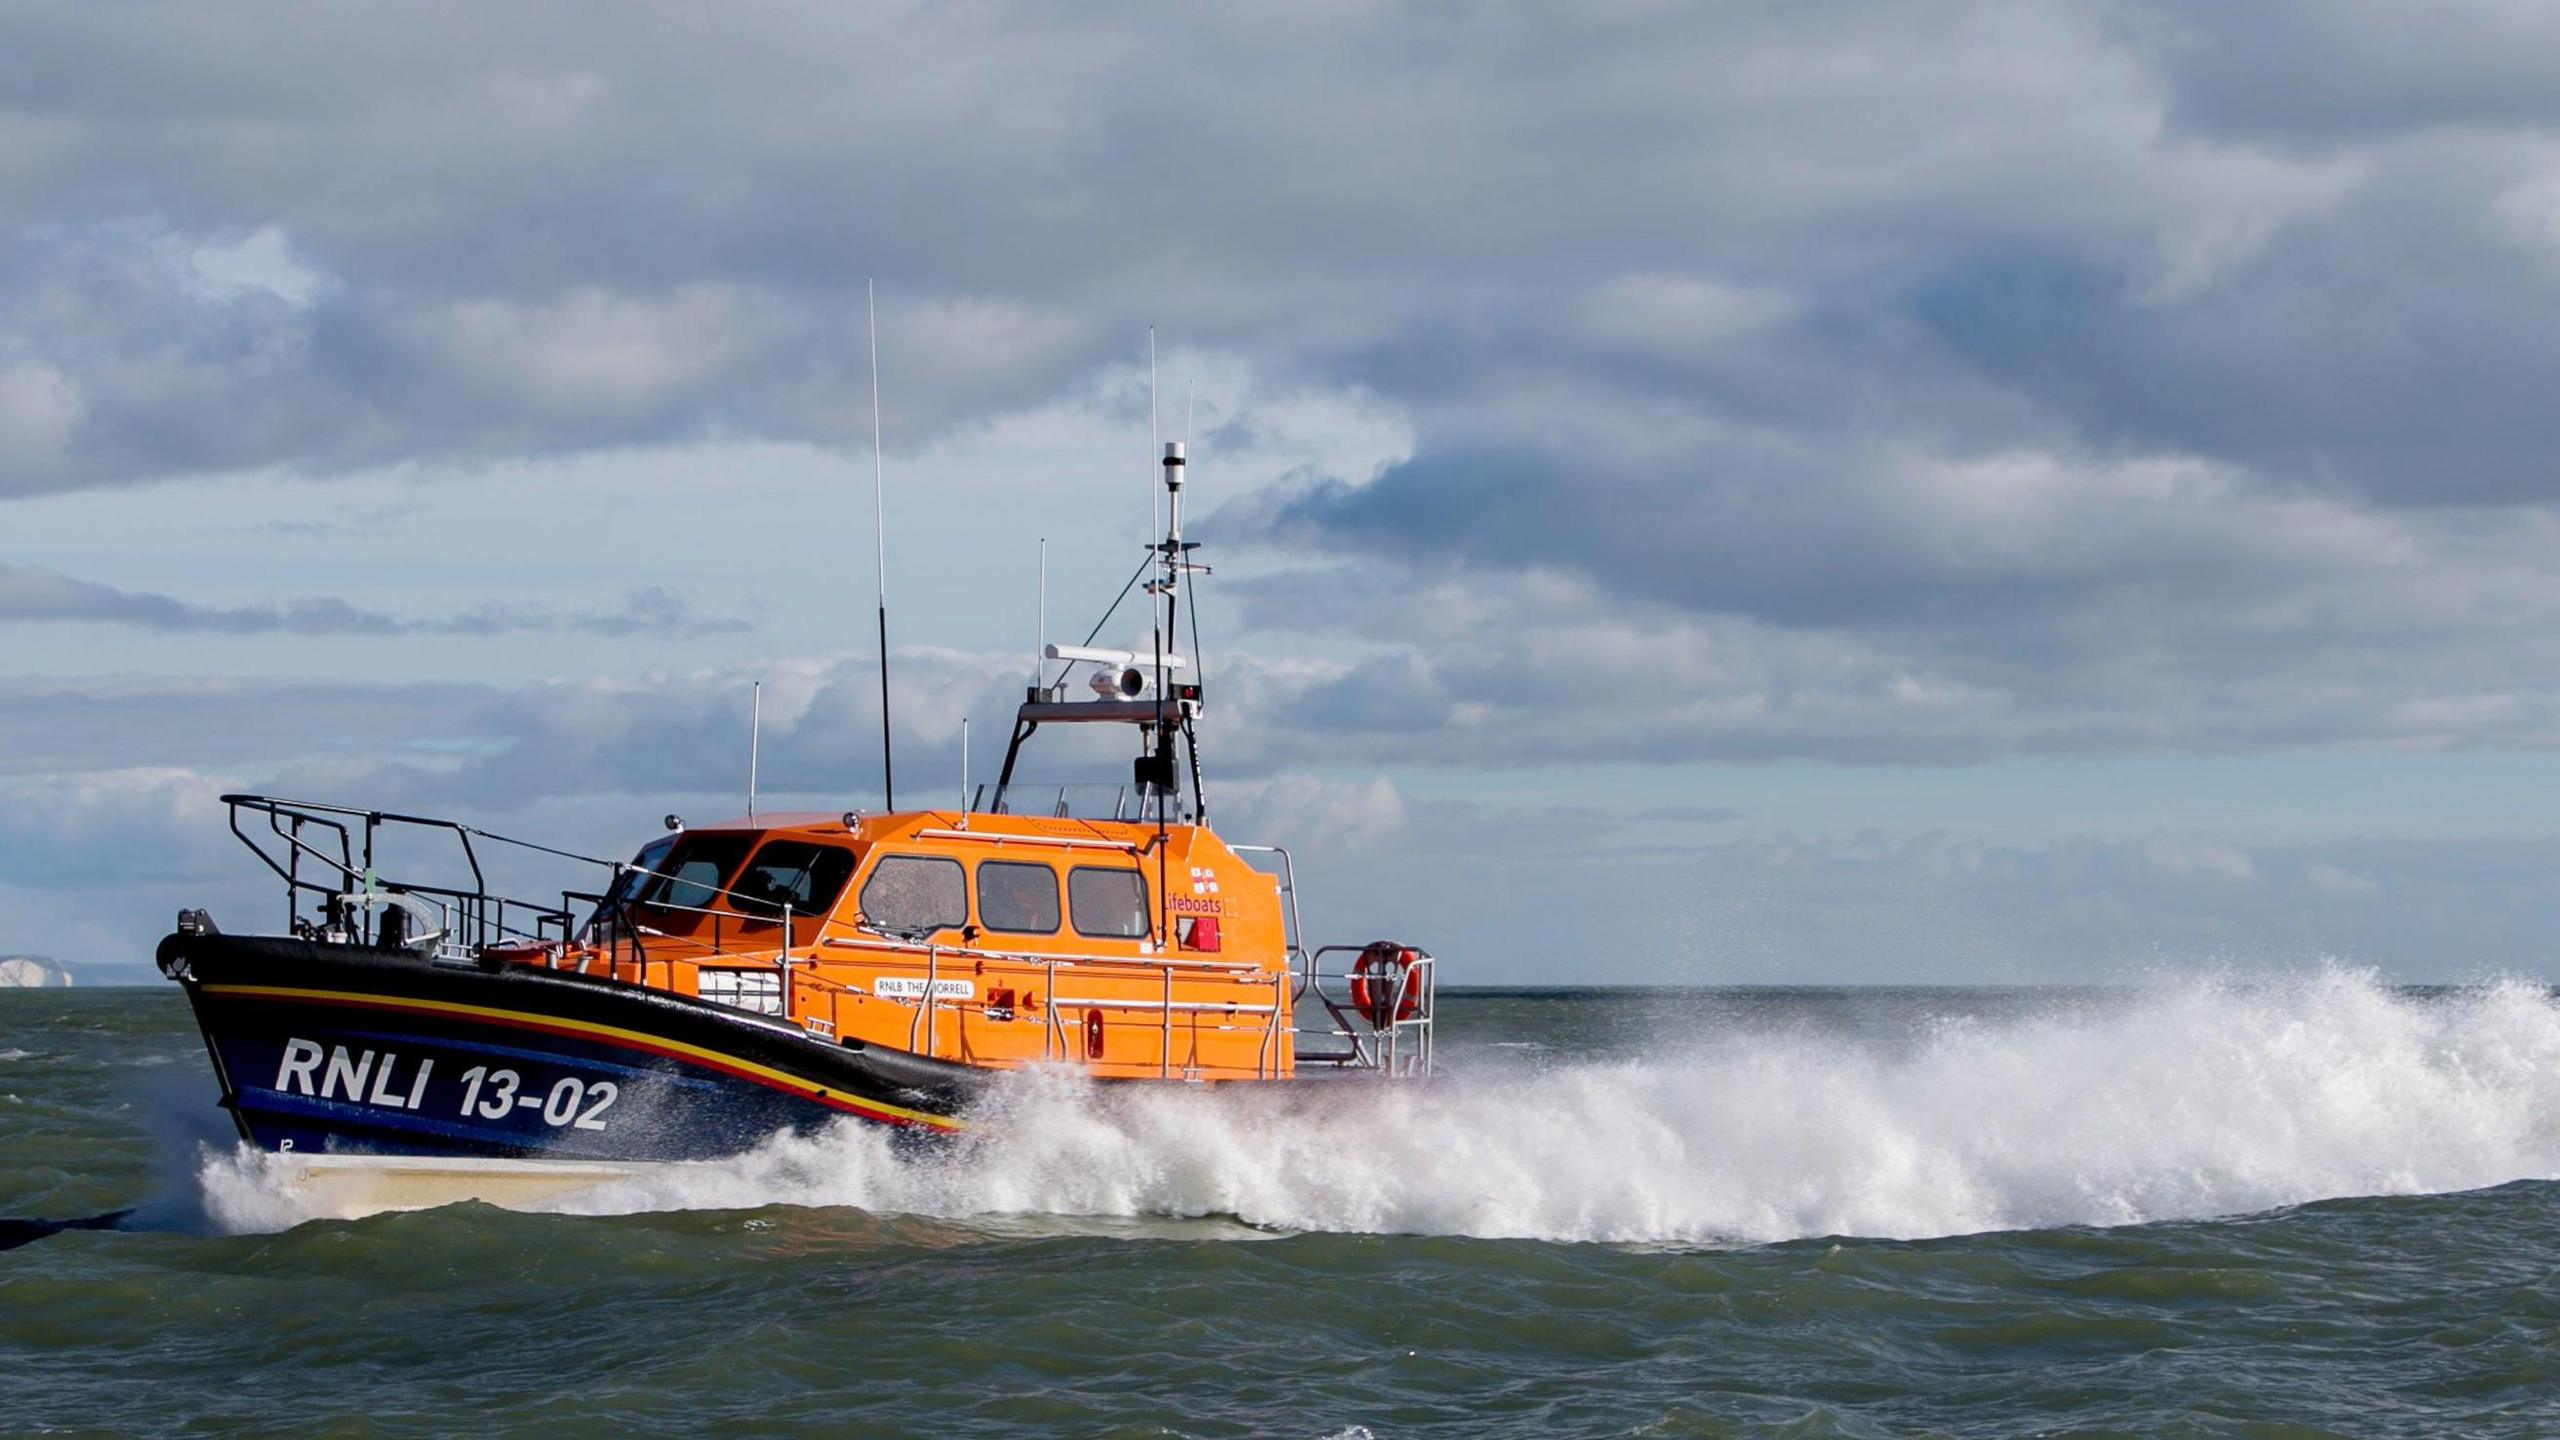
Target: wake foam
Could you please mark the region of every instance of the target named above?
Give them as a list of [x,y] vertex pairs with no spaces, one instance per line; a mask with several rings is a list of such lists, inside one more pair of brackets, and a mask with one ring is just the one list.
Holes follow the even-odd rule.
[[[214,1229],[235,1233],[278,1231],[317,1218],[354,1218],[337,1213],[290,1186],[289,1173],[280,1158],[254,1150],[244,1144],[228,1150],[200,1144],[197,1148],[197,1199],[204,1219]],[[190,1218],[179,1205],[170,1207],[182,1229]]]
[[[1687,1245],[1845,1234],[1896,1237],[2231,1214],[2332,1196],[2447,1191],[2560,1173],[2560,1009],[2542,986],[2517,982],[2423,998],[2396,993],[2367,974],[2335,970],[2278,982],[2182,981],[2032,1019],[1939,1021],[1900,1039],[1749,1027],[1667,1038],[1651,1059],[1469,1069],[1424,1087],[1304,1084],[1267,1091],[1113,1090],[1060,1074],[1027,1074],[1004,1086],[968,1140],[935,1154],[905,1152],[865,1127],[780,1139],[722,1166],[674,1168],[558,1203],[582,1213],[799,1204],[962,1219],[1032,1216],[1128,1219],[1217,1216],[1284,1231],[1392,1232]],[[217,1211],[259,1228],[276,1218],[254,1175],[228,1160]]]

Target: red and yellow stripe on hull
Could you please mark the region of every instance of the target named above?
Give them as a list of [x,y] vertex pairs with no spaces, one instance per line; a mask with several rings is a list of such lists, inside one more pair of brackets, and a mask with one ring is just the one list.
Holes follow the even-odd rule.
[[206,995],[225,999],[258,1000],[441,1017],[595,1042],[700,1067],[807,1100],[827,1108],[879,1123],[948,1134],[965,1128],[962,1120],[867,1097],[854,1096],[763,1064],[675,1040],[617,1026],[445,1000],[272,985],[205,983],[200,988]]

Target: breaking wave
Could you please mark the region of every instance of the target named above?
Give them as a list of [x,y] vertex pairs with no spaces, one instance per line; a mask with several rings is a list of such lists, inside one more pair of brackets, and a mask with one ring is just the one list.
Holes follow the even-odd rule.
[[[781,1139],[721,1166],[672,1167],[558,1203],[580,1213],[799,1205],[973,1220],[1031,1216],[1125,1221],[1217,1216],[1277,1231],[1388,1232],[1682,1245],[1752,1242],[1834,1234],[1903,1237],[2233,1214],[2334,1196],[2452,1191],[2560,1173],[2560,1010],[2545,987],[2520,981],[2427,996],[2395,991],[2366,973],[2332,970],[2275,982],[2183,981],[2027,1018],[1942,1020],[1895,1039],[1764,1025],[1667,1038],[1649,1058],[1523,1066],[1489,1056],[1426,1087],[1302,1085],[1275,1092],[1108,1089],[1062,1074],[1028,1074],[1005,1086],[961,1145],[922,1156],[862,1127]],[[224,1157],[205,1176],[215,1216],[257,1228],[287,1220],[242,1161]]]

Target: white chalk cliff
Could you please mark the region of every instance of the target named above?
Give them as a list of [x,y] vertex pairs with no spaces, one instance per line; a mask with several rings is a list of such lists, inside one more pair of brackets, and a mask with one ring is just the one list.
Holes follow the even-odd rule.
[[0,957],[0,988],[28,988],[67,987],[73,984],[71,975],[49,957],[28,955]]

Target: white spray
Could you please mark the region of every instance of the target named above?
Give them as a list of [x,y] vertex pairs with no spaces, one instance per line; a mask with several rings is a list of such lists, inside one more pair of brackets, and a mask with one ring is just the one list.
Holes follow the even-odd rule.
[[[915,1158],[861,1127],[776,1141],[726,1166],[676,1169],[562,1203],[583,1212],[802,1205],[963,1218],[1149,1219],[1219,1215],[1278,1230],[1419,1233],[1691,1245],[1843,1234],[1910,1237],[2075,1223],[2109,1224],[2254,1211],[2323,1197],[2455,1190],[2560,1173],[2560,1010],[2543,987],[2518,981],[2433,999],[2403,996],[2364,974],[2333,970],[2270,984],[2192,980],[2035,1019],[1944,1023],[1912,1045],[1793,1030],[1741,1029],[1694,1037],[1650,1059],[1464,1072],[1423,1087],[1297,1085],[1284,1093],[1112,1090],[1060,1074],[1027,1075],[1004,1087],[971,1141],[938,1158]],[[251,1173],[207,1176],[237,1197],[213,1209],[251,1227],[278,1221]]]

